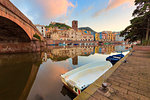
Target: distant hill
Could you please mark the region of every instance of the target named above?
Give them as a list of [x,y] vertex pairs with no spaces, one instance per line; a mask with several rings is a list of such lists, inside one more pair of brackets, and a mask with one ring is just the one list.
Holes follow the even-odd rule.
[[85,30],[90,31],[96,33],[96,31],[95,31],[89,27],[82,27],[78,28],[81,30]]
[[71,28],[71,27],[63,23],[53,23],[55,24],[50,24],[47,26],[45,27],[58,27],[60,29],[67,29]]

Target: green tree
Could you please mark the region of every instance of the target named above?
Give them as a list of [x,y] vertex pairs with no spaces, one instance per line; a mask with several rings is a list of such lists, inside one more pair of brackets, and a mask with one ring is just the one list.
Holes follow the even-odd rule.
[[137,6],[133,13],[133,15],[135,18],[134,17],[131,21],[130,19],[131,25],[126,28],[126,29],[121,32],[121,36],[124,36],[125,34],[126,38],[124,39],[129,39],[130,41],[128,42],[132,42],[137,40],[141,40],[141,42],[144,40],[149,40],[150,24],[150,0],[135,0],[135,5]]
[[147,20],[147,24],[145,25],[147,25],[146,30],[146,40],[150,39],[149,38],[150,26],[150,13],[149,15],[150,11],[150,0],[135,0],[135,5],[137,6],[133,13],[133,16],[137,16],[137,17],[141,16],[145,16],[143,17]]

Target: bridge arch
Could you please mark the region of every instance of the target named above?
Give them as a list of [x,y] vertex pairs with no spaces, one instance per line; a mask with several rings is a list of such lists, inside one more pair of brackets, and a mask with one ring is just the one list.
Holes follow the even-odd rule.
[[11,41],[26,42],[30,42],[30,37],[28,36],[26,31],[16,23],[9,19],[5,17],[0,16],[0,41],[7,41],[7,42]]
[[[19,37],[20,34],[22,36],[20,36],[21,38],[19,41],[23,40],[23,42],[25,41],[29,41],[33,40],[33,36],[36,32],[41,38],[41,40],[45,40],[44,39],[40,33],[31,21],[18,9],[8,0],[0,0],[0,28],[3,28],[4,25],[3,24],[7,25],[5,27],[6,30],[8,24],[13,22],[13,25],[18,27],[18,30],[16,30],[22,32],[22,34],[18,32],[19,34],[19,35],[16,36]],[[3,19],[6,21],[10,22],[8,23],[4,22]],[[4,34],[6,33],[1,33],[0,31],[0,34]],[[25,32],[26,34],[26,35],[24,34]],[[15,32],[16,34],[16,31]],[[13,33],[12,34],[13,36]]]

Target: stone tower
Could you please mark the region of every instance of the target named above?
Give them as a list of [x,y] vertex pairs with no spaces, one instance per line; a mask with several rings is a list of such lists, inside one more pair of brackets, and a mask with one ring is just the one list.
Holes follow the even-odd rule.
[[72,28],[77,31],[78,29],[78,21],[74,20],[72,22]]

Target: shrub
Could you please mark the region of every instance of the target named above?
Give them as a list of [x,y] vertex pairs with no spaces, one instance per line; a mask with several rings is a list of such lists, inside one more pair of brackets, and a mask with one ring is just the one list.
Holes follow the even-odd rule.
[[33,37],[34,37],[41,41],[41,38],[38,34],[34,34]]
[[142,43],[142,45],[147,46],[145,45],[150,45],[150,40],[144,40]]

